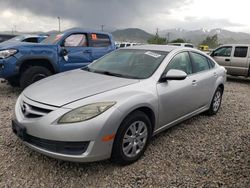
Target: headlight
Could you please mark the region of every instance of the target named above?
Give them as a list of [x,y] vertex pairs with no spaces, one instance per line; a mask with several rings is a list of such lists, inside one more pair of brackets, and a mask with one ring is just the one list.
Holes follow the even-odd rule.
[[59,124],[72,123],[80,122],[88,120],[93,118],[99,115],[107,110],[115,104],[117,102],[101,102],[99,103],[95,103],[91,104],[72,110],[61,117],[58,122]]
[[17,53],[18,51],[15,49],[10,49],[6,50],[0,50],[0,58],[3,59],[7,58]]

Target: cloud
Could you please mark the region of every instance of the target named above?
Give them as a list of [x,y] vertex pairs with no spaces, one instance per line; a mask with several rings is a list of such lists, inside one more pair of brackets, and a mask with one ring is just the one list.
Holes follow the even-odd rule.
[[229,19],[225,19],[223,18],[217,19],[205,17],[197,18],[199,17],[185,17],[184,21],[180,22],[179,25],[187,29],[200,28],[205,28],[209,29],[220,28],[237,27],[240,27],[245,26],[245,25],[238,23],[231,22]]
[[177,9],[192,2],[192,0],[180,0],[176,1],[170,0],[154,0],[156,1],[148,0],[7,0],[0,0],[0,11],[10,10],[15,12],[18,14],[30,13],[37,16],[55,18],[59,15],[63,19],[71,21],[76,23],[82,27],[86,27],[99,28],[101,24],[108,26],[117,28],[128,27],[132,27],[138,24],[142,25],[145,24],[145,28],[148,28],[147,24],[150,24],[143,21],[158,16],[162,14],[168,15],[172,9]]

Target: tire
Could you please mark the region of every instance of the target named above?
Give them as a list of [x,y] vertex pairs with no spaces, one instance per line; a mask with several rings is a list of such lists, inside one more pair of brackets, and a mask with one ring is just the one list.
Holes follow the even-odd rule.
[[210,103],[210,107],[209,109],[206,113],[206,114],[211,116],[217,114],[218,110],[219,111],[221,104],[222,99],[223,91],[220,87],[218,87],[214,94],[211,104]]
[[13,87],[19,87],[20,86],[19,77],[17,76],[9,78],[7,80],[9,84]]
[[[138,160],[143,154],[146,149],[148,144],[149,144],[152,134],[152,126],[150,120],[146,114],[140,111],[135,111],[129,115],[124,119],[117,132],[116,135],[113,146],[111,158],[111,161],[117,163],[121,165],[127,165],[132,163]],[[134,130],[134,135],[132,131],[132,130]]]
[[24,89],[28,86],[35,82],[40,80],[51,75],[52,75],[51,71],[44,67],[38,66],[33,66],[26,69],[21,75],[20,82],[20,86],[23,90]]

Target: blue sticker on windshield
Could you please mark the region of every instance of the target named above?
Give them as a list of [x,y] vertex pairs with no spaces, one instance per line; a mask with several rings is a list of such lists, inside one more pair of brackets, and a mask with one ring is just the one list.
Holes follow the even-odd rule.
[[154,52],[148,51],[146,52],[145,53],[145,54],[155,58],[157,58],[161,57],[161,55]]

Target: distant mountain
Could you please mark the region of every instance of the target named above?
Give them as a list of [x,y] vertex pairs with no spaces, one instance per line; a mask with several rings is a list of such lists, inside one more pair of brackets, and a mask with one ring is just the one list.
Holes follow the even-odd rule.
[[234,32],[222,29],[217,28],[217,29],[208,30],[203,28],[204,29],[190,31],[181,29],[173,29],[160,31],[159,34],[160,36],[168,38],[171,40],[177,39],[178,38],[182,38],[196,45],[197,45],[203,41],[207,36],[212,36],[216,34],[218,35],[218,39],[220,44],[239,43],[250,43],[250,34],[241,32]]
[[131,42],[133,42],[146,43],[149,38],[153,37],[153,35],[146,32],[146,31],[136,28],[127,28],[129,29],[117,30],[111,33],[116,41]]

